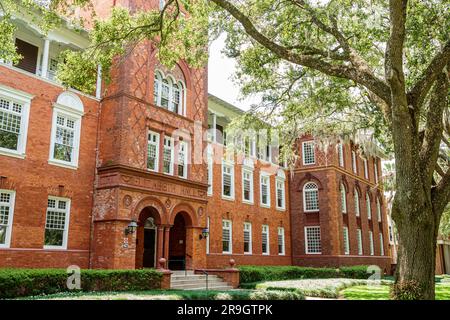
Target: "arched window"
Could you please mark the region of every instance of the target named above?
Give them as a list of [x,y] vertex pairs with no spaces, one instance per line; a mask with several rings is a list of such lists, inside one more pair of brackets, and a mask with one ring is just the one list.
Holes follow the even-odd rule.
[[356,216],[360,216],[360,212],[359,195],[358,191],[355,187],[354,189],[354,194],[355,210],[355,214]]
[[345,187],[343,183],[341,183],[340,186],[341,204],[341,209],[342,213],[347,213],[346,196],[346,191]]
[[381,209],[381,204],[379,199],[378,196],[376,200],[377,212],[377,217],[379,222],[381,222],[382,218]]
[[370,198],[368,193],[366,193],[366,206],[368,219],[371,219],[372,215],[371,217],[371,203]]
[[183,115],[185,115],[185,95],[186,91],[183,82],[175,80],[172,76],[164,76],[161,71],[156,71],[154,81],[154,104],[158,106],[162,107],[170,111]]
[[312,182],[309,182],[304,185],[303,191],[303,195],[304,211],[307,212],[315,212],[319,211],[319,198],[318,187],[316,183]]

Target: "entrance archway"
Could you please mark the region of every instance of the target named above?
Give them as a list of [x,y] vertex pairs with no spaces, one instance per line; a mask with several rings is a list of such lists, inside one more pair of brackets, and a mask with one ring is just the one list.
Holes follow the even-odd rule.
[[173,225],[171,229],[169,240],[169,269],[174,270],[184,270],[186,267],[186,228],[187,222],[185,219],[184,215],[179,213],[175,217]]
[[146,207],[141,212],[139,216],[136,241],[136,269],[145,268],[153,268],[157,267],[157,261],[158,253],[157,253],[159,242],[163,240],[158,231],[158,227],[161,223],[160,216],[157,210],[152,207]]

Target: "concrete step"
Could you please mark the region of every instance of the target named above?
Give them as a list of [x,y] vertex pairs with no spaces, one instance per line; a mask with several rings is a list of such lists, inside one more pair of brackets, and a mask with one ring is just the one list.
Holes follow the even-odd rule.
[[[201,285],[197,284],[195,285],[185,285],[175,286],[171,286],[171,289],[178,290],[206,290],[206,285]],[[231,286],[224,284],[220,285],[208,285],[208,290],[229,290],[233,289]]]
[[[177,281],[171,281],[171,284],[172,286],[177,285],[181,286],[182,285],[206,285],[206,281],[205,280],[201,281],[193,280],[181,280]],[[214,279],[216,280],[208,280],[208,284],[211,285],[227,285],[225,282],[219,279]]]
[[175,270],[171,271],[172,273],[172,275],[182,275],[184,276],[185,274],[190,275],[194,275],[194,271],[192,270]]
[[[186,280],[206,280],[206,276],[204,275],[190,275],[186,276],[172,275],[171,277],[171,281]],[[218,276],[213,275],[209,275],[208,278],[209,280],[220,279]]]

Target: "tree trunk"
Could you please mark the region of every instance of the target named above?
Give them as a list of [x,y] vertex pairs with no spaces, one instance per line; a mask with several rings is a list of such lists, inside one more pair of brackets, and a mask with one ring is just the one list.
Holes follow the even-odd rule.
[[416,203],[416,212],[405,212],[404,208],[412,208],[411,203],[403,205],[399,202],[394,202],[393,215],[399,234],[399,242],[398,257],[396,273],[396,279],[392,293],[392,298],[397,299],[409,299],[416,300],[420,299],[431,300],[435,300],[435,263],[437,232],[438,227],[435,220],[432,208]]

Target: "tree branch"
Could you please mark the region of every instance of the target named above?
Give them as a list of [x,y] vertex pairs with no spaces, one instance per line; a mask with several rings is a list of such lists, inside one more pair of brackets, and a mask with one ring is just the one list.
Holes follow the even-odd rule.
[[215,4],[229,13],[240,23],[245,30],[247,34],[264,47],[277,55],[283,59],[295,64],[304,66],[321,72],[327,75],[351,80],[367,88],[387,103],[390,104],[390,99],[389,88],[387,84],[366,71],[340,64],[336,65],[327,62],[319,58],[294,52],[283,46],[269,39],[256,28],[250,19],[228,0],[210,0]]
[[435,55],[428,66],[423,72],[414,86],[408,93],[408,104],[412,105],[416,110],[420,110],[426,96],[439,75],[445,67],[447,65],[450,63],[450,39],[445,45],[442,50]]
[[434,208],[434,212],[435,212],[439,213],[443,211],[449,202],[450,200],[450,168],[448,168],[445,174],[439,182],[435,189],[432,190],[432,201]]
[[419,156],[423,174],[423,176],[426,180],[426,184],[430,183],[435,169],[436,163],[438,157],[440,144],[443,132],[443,113],[448,104],[447,95],[449,84],[449,80],[446,72],[441,72],[437,79],[429,105],[426,121],[424,136],[421,149]]

